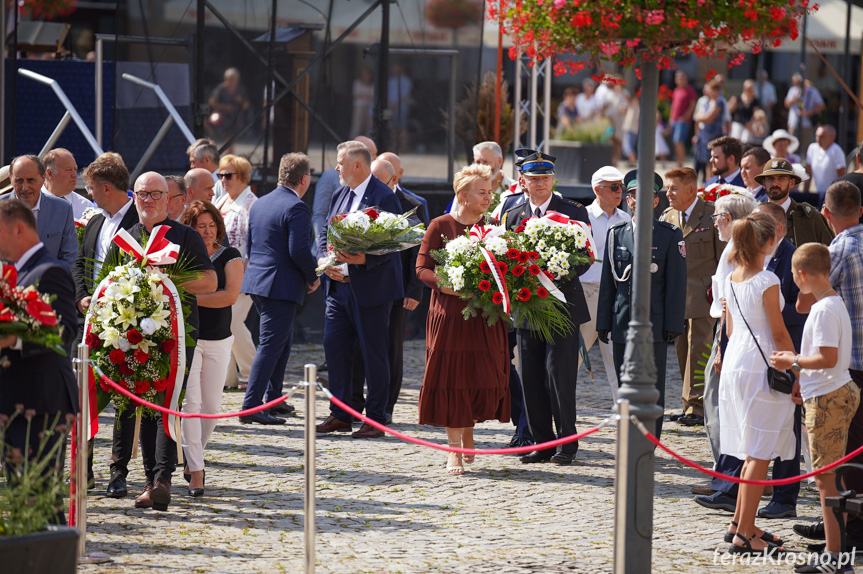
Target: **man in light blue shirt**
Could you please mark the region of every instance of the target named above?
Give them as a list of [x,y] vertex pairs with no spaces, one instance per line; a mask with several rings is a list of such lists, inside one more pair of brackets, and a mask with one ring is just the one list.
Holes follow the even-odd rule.
[[[595,258],[601,259],[605,250],[608,229],[615,224],[631,221],[631,216],[617,207],[621,203],[624,174],[610,165],[600,169],[593,174],[591,182],[596,198],[587,208],[594,240]],[[597,341],[596,318],[602,267],[602,262],[598,261],[591,265],[588,271],[580,277],[591,318],[589,322],[581,324],[580,330],[587,352],[595,342],[598,342],[613,399],[617,400],[618,382],[614,365],[611,344]],[[583,360],[579,356],[579,367]]]

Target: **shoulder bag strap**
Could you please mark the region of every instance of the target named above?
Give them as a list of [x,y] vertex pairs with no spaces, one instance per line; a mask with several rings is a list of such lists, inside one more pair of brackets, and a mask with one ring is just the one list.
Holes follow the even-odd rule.
[[742,308],[740,306],[733,287],[733,281],[729,280],[729,284],[736,303],[743,319],[761,355],[768,367],[771,366],[763,352],[760,346],[745,317],[742,312]]

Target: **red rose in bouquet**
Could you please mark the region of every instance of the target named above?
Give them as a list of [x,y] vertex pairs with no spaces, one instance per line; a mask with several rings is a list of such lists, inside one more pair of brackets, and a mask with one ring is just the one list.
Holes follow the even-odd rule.
[[379,213],[374,209],[372,208],[368,208],[363,211],[369,216],[369,217],[372,221],[377,220],[379,216]]
[[109,357],[110,362],[119,365],[125,363],[126,357],[125,353],[119,349],[115,349],[110,352]]
[[92,332],[87,334],[85,341],[90,349],[95,349],[101,347],[101,339]]
[[119,365],[118,365],[117,369],[121,374],[126,375],[130,375],[134,374],[134,369],[129,366],[128,364],[124,363]]
[[143,340],[143,336],[140,332],[135,329],[130,329],[127,333],[127,339],[130,344],[135,345],[139,344]]
[[176,340],[172,339],[167,339],[161,344],[160,349],[163,353],[169,354],[173,352],[177,345]]

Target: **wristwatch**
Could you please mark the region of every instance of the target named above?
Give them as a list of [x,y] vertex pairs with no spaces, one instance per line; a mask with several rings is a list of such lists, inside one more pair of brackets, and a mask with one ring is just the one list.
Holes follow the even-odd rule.
[[802,368],[799,364],[799,356],[798,354],[795,358],[794,362],[792,363],[791,368],[794,372],[800,372]]

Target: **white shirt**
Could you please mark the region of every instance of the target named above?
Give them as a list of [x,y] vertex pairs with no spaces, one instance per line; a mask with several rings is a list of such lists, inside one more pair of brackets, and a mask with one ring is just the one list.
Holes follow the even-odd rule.
[[737,177],[740,172],[739,168],[733,172],[726,177],[720,175],[720,179],[721,179],[730,185],[733,180]]
[[851,380],[849,369],[851,359],[852,331],[850,317],[842,298],[838,296],[827,296],[813,304],[804,326],[801,344],[801,356],[810,356],[819,352],[819,347],[830,347],[838,349],[838,359],[835,367],[818,369],[802,369],[800,376],[800,390],[804,400],[824,395],[839,389]]
[[697,197],[685,211],[684,209],[685,218],[685,222],[689,222],[692,213],[697,202]]
[[[588,213],[593,235],[593,241],[595,248],[596,258],[602,260],[604,257],[608,229],[613,225],[624,222],[630,222],[632,218],[630,215],[617,208],[611,216],[601,209],[598,200],[594,200],[591,204],[586,207]],[[594,262],[587,271],[580,278],[581,284],[594,283],[598,284],[601,278],[602,262]]]
[[44,243],[38,241],[38,243],[22,254],[16,262],[15,265],[16,271],[20,271],[22,268],[29,260],[40,248],[44,247]]
[[[31,209],[38,224],[39,215],[41,204],[42,194],[40,193],[38,197],[36,205]],[[20,199],[14,191],[13,190],[13,194],[16,199]]]
[[[729,239],[724,249],[718,262],[716,272],[712,278],[712,286],[713,302],[711,303],[710,312],[711,317],[720,318],[722,313],[722,298],[726,296],[724,290],[727,277],[736,269],[737,265],[729,260],[729,256],[733,248],[733,239]],[[773,252],[765,256],[762,269],[766,270],[780,244],[776,241]]]
[[[346,212],[356,211],[359,207],[360,202],[372,177],[370,174],[366,179],[355,188],[350,190],[354,195]],[[347,263],[344,263],[339,266],[339,271],[345,276],[349,275]]]
[[102,210],[105,219],[100,229],[96,244],[95,261],[93,264],[93,279],[96,280],[99,275],[101,269],[102,263],[105,259],[113,239],[120,227],[121,222],[133,204],[133,200],[129,199],[113,216]]
[[41,190],[43,192],[63,200],[71,204],[74,220],[80,219],[83,215],[85,210],[89,208],[95,208],[94,203],[74,191],[64,196],[58,196],[49,191],[44,185]]
[[545,215],[547,209],[553,196],[554,195],[550,195],[548,199],[542,204],[538,206],[531,201],[529,201],[529,205],[531,214],[534,217],[537,207],[541,210],[540,211],[541,216]]
[[844,154],[840,146],[834,142],[825,150],[817,143],[812,143],[808,148],[806,154],[806,160],[811,170],[814,187],[819,194],[824,195],[827,189],[838,177],[838,170],[846,167]]
[[781,204],[780,205],[786,213],[787,214],[791,201],[790,194],[790,192],[788,196],[787,196],[785,201]]

